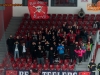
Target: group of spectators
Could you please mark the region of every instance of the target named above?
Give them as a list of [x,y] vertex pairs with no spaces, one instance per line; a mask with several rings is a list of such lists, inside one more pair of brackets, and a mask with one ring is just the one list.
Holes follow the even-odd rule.
[[[66,23],[68,22],[64,22],[62,26],[62,28],[57,30],[55,26],[52,26],[52,28],[41,28],[41,30],[37,32],[34,31],[33,34],[28,33],[24,36],[20,36],[20,33],[19,36],[13,37],[11,34],[10,36],[7,40],[8,50],[9,53],[13,55],[14,55],[14,59],[21,57],[25,58],[29,57],[27,55],[28,52],[30,52],[30,56],[31,56],[33,60],[36,59],[37,59],[38,64],[44,64],[45,56],[47,60],[48,58],[49,60],[51,65],[52,64],[53,64],[54,59],[56,58],[60,58],[60,60],[64,60],[66,57],[67,55],[71,61],[72,62],[78,58],[79,59],[79,63],[83,62],[82,61],[83,58],[85,62],[87,60],[90,55],[92,49],[93,41],[90,35],[88,35],[87,31],[83,28],[80,29],[77,25],[75,21],[74,25],[70,26]],[[85,42],[82,41],[85,40]]]

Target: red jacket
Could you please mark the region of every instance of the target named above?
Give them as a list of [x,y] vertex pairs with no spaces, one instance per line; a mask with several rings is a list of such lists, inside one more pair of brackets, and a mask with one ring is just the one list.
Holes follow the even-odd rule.
[[75,50],[75,53],[77,53],[79,57],[82,57],[83,55],[86,51],[87,50]]

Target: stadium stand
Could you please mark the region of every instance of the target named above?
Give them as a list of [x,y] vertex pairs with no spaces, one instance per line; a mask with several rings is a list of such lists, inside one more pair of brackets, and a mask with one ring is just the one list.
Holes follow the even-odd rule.
[[[26,13],[22,19],[22,20],[18,29],[14,37],[14,39],[18,39],[16,37],[20,36],[18,37],[21,39],[20,43],[22,44],[23,42],[27,42],[27,37],[28,39],[27,35],[26,37],[27,33],[30,33],[30,35],[33,35],[33,32],[35,32],[35,35],[39,35],[39,33],[49,31],[51,31],[53,27],[55,27],[54,29],[59,33],[59,37],[64,39],[65,38],[64,35],[64,29],[63,24],[66,22],[67,25],[71,27],[69,28],[73,27],[72,24],[73,26],[76,22],[77,27],[75,35],[79,34],[81,29],[83,28],[88,33],[88,37],[92,32],[92,35],[96,35],[95,34],[98,28],[94,29],[93,26],[95,20],[98,21],[100,21],[100,16],[98,13],[97,15],[91,14],[92,15],[86,14],[84,20],[80,19],[78,19],[78,15],[76,14],[49,14],[50,18],[51,19],[45,20],[35,20],[33,21],[30,17],[30,15]],[[71,60],[67,58],[63,60],[65,61],[63,63],[61,59],[59,62],[60,63],[54,64],[49,65],[49,59],[46,59],[46,57],[44,54],[45,63],[44,65],[38,64],[37,60],[35,58],[33,61],[31,54],[30,50],[32,50],[28,47],[27,46],[27,51],[26,58],[20,57],[21,58],[16,58],[16,59],[15,61],[13,54],[9,52],[8,51],[9,58],[10,56],[10,62],[11,62],[10,66],[8,63],[3,63],[6,62],[8,58],[6,58],[2,61],[5,61],[0,65],[3,65],[0,67],[10,68],[10,67],[12,64],[13,69],[37,69],[41,71],[42,70],[50,70],[48,69],[53,70],[74,70],[76,63],[76,59],[71,62]],[[76,41],[77,43],[78,41],[80,45],[83,42],[87,44],[87,43],[86,39],[84,42],[84,38],[80,37],[77,41],[74,39],[70,39]],[[29,39],[30,40],[32,40],[32,36],[30,36]],[[66,34],[67,36],[68,39],[68,34]],[[60,30],[60,34],[59,31],[59,29]],[[89,39],[88,42],[90,42]],[[78,31],[79,29],[79,33]],[[59,41],[58,39],[57,41]]]

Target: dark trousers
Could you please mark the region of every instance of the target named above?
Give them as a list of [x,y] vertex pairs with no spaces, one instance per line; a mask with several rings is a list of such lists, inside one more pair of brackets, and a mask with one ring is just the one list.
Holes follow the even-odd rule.
[[74,54],[70,54],[70,59],[72,63],[73,61],[74,59],[75,61],[75,55]]
[[86,53],[84,53],[83,57],[83,61],[86,61]]
[[95,72],[91,72],[91,75],[95,75]]
[[100,75],[100,71],[99,70],[99,75]]
[[14,55],[13,46],[8,46],[8,52]]
[[60,59],[63,60],[64,60],[64,54],[59,54]]
[[86,54],[86,58],[89,58],[91,53],[91,51],[87,51]]
[[79,63],[81,63],[82,59],[82,57],[79,57]]
[[22,54],[24,59],[25,57],[26,59],[26,52],[24,52]]
[[53,63],[53,57],[51,57],[49,58],[50,64],[51,66]]

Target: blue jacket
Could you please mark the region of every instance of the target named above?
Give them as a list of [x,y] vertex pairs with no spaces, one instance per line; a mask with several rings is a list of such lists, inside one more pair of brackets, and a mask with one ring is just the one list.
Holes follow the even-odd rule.
[[58,53],[60,54],[64,54],[64,47],[65,46],[59,45],[57,48]]

